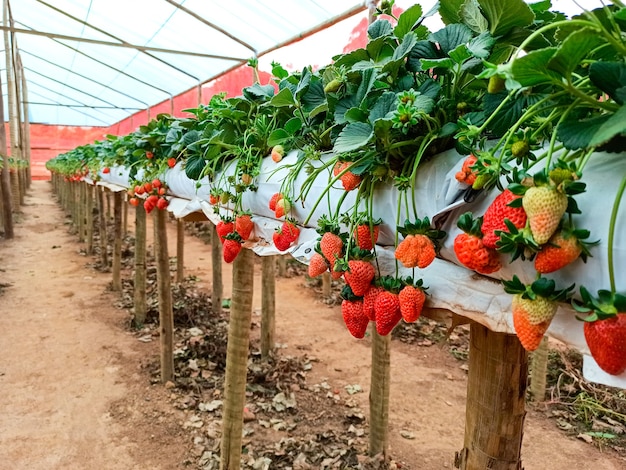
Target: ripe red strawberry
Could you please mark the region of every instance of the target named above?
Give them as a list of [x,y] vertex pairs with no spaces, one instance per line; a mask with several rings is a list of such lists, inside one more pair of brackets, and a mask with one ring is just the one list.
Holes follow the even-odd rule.
[[398,295],[385,289],[383,292],[379,293],[374,302],[374,308],[376,325],[376,329],[379,335],[384,336],[388,335],[402,318]]
[[276,206],[278,201],[283,198],[283,197],[282,193],[275,193],[271,198],[269,202],[269,209],[273,211],[277,210],[276,209]]
[[347,328],[351,335],[359,340],[364,337],[369,323],[369,319],[363,312],[363,300],[348,300],[344,299],[341,305],[342,315]]
[[151,183],[153,188],[158,188],[162,187],[162,183],[159,179],[155,178],[156,179],[153,179]]
[[129,200],[130,205],[137,207],[139,204],[139,199],[135,197],[131,197]]
[[329,263],[334,266],[335,260],[342,256],[343,250],[343,242],[340,236],[331,232],[327,232],[322,235],[320,242],[320,248],[324,256]]
[[584,333],[587,344],[592,355],[599,367],[609,374],[615,375],[619,375],[626,371],[626,312],[620,312],[606,319],[586,322],[584,326]]
[[476,180],[476,172],[472,171],[471,167],[477,163],[477,157],[471,154],[464,160],[461,170],[455,174],[455,178],[460,182],[469,185],[473,185]]
[[292,220],[286,220],[281,227],[282,231],[290,242],[291,243],[297,241],[299,237],[300,231],[298,227],[294,224]]
[[219,196],[215,194],[210,194],[209,199],[210,204],[213,205],[217,204],[219,201]]
[[224,243],[226,236],[234,231],[234,223],[231,218],[225,217],[220,220],[216,226],[216,230],[222,244]]
[[361,260],[353,260],[348,261],[348,270],[344,272],[344,278],[356,296],[362,296],[367,292],[372,281],[375,276],[375,268],[369,261]]
[[146,151],[146,155],[145,153],[147,159],[153,159],[154,157],[154,156],[153,152],[149,151]]
[[548,243],[544,245],[537,254],[534,262],[536,270],[541,273],[550,273],[558,270],[566,266],[577,259],[583,252],[583,247],[579,241],[573,233],[565,231],[557,231],[550,239]]
[[532,234],[535,241],[538,245],[542,245],[546,243],[557,229],[561,220],[567,209],[568,203],[567,195],[553,186],[534,186],[527,189],[523,197],[522,202],[523,207],[527,215]]
[[405,322],[410,323],[417,321],[417,320],[421,314],[426,298],[424,291],[411,285],[406,285],[398,294],[401,315]]
[[277,163],[281,161],[285,153],[284,149],[282,145],[277,145],[272,148],[271,153],[271,157],[273,161]]
[[286,215],[291,209],[291,204],[287,198],[282,197],[276,202],[275,211],[275,216],[276,218],[280,218]]
[[483,245],[481,227],[483,217],[474,220],[470,212],[464,214],[460,217],[457,225],[464,231],[455,238],[454,243],[454,250],[459,262],[468,268],[483,274],[493,273],[501,268],[498,253],[494,250],[488,248]]
[[143,186],[146,193],[150,193],[152,190],[153,189],[152,184],[151,182],[145,182]]
[[168,207],[169,203],[167,199],[165,198],[160,198],[157,200],[156,207],[161,210],[165,210]]
[[370,224],[364,223],[357,226],[354,231],[353,235],[359,248],[363,250],[372,250],[378,239],[380,228],[379,224],[375,224],[370,227]]
[[166,194],[167,190],[166,188],[162,186],[158,190],[158,195],[163,196]]
[[385,289],[379,286],[371,285],[363,297],[363,310],[365,314],[371,321],[375,321],[376,317],[374,308],[375,300],[379,293],[383,292]]
[[136,185],[134,189],[135,194],[140,195],[144,194],[145,192],[143,185]]
[[244,214],[238,215],[235,219],[235,231],[240,235],[243,240],[248,240],[254,227],[254,222],[252,222],[250,214]]
[[344,275],[344,271],[340,264],[339,260],[335,261],[335,262],[331,271],[331,278],[335,280],[339,279]]
[[110,173],[110,169],[109,167],[105,167],[102,169],[102,173],[105,174],[106,174]]
[[509,219],[517,228],[522,229],[526,224],[527,218],[526,213],[522,207],[512,207],[507,204],[522,197],[514,194],[510,190],[506,189],[496,197],[487,209],[484,215],[481,230],[483,234],[483,245],[492,249],[496,249],[496,242],[500,239],[499,235],[494,232],[498,231],[509,232],[504,219]]
[[226,263],[230,263],[233,262],[241,250],[242,246],[241,242],[235,238],[226,238],[223,243],[223,258]]
[[176,164],[176,159],[172,157],[167,160],[167,164],[169,168],[173,168]]
[[313,278],[318,276],[322,274],[327,271],[328,271],[329,267],[328,263],[324,257],[319,253],[315,252],[311,258],[309,262],[308,271],[308,275]]
[[280,251],[284,251],[288,249],[294,241],[296,241],[299,236],[299,230],[291,221],[287,221],[282,224],[282,227],[278,227],[273,235],[273,241],[276,247]]

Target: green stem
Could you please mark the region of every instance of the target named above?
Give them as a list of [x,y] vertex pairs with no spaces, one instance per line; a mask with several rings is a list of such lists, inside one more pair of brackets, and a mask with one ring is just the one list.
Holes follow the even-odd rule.
[[585,26],[597,29],[595,24],[591,21],[585,20],[568,19],[548,24],[542,27],[535,31],[524,40],[520,45],[511,60],[512,61],[516,59],[519,52],[524,50],[532,41],[539,37],[545,32],[549,30],[565,26],[569,27],[574,25]]
[[479,128],[477,132],[477,136],[481,134],[496,116],[499,112],[501,110],[505,107],[510,98],[515,94],[516,90],[511,90],[494,111],[490,115],[485,121]]
[[622,196],[626,187],[626,175],[622,180],[615,199],[611,215],[610,221],[608,243],[608,267],[611,290],[614,294],[616,291],[614,272],[613,247],[614,243],[615,228],[617,216]]

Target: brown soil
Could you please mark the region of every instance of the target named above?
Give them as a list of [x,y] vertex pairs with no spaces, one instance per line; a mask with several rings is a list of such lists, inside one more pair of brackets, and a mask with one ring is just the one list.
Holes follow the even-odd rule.
[[[154,365],[158,355],[158,341],[143,342],[151,331],[135,332],[129,328],[129,311],[117,307],[121,296],[108,290],[111,274],[93,269],[93,259],[84,256],[52,194],[49,182],[34,181],[19,220],[14,240],[0,242],[0,287],[0,312],[0,469],[101,469],[165,469],[200,468],[198,430],[189,424],[190,413],[181,404],[181,391],[164,387],[154,380]],[[449,349],[430,342],[393,342],[390,415],[390,455],[402,468],[426,470],[453,468],[454,453],[463,447],[466,375],[465,362],[451,355]],[[308,386],[327,383],[333,400],[343,406],[339,413],[330,411],[328,403],[316,404],[318,432],[331,431],[347,425],[334,420],[349,405],[367,411],[370,353],[369,340],[353,340],[344,329],[339,308],[318,301],[300,276],[277,281],[277,339],[279,357],[307,357],[313,367],[305,374]],[[530,409],[527,417],[522,457],[525,470],[620,469],[626,467],[625,455],[610,449],[603,449],[562,433],[542,411]],[[200,239],[188,236],[185,241],[186,274],[196,276],[198,287],[210,289],[210,249]],[[266,441],[268,445],[290,434],[286,429],[250,435],[249,441]],[[254,319],[259,323],[260,299],[260,265],[256,268],[255,282]],[[230,266],[224,265],[225,297],[230,294]],[[175,224],[170,224],[169,244],[171,256],[175,253]],[[309,401],[298,402],[298,408],[313,408],[316,398],[312,394]],[[361,385],[362,393],[349,394],[345,386]],[[216,427],[205,414],[203,429]]]

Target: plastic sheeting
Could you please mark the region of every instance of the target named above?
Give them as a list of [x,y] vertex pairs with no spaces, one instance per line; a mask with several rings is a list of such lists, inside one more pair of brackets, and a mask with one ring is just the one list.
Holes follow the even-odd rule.
[[[531,282],[537,276],[532,262],[518,260],[510,264],[503,255],[503,269],[488,276],[480,275],[457,264],[453,249],[454,238],[461,231],[455,226],[459,216],[467,210],[481,216],[498,192],[483,194],[470,204],[462,200],[466,186],[457,182],[454,175],[461,165],[464,157],[451,150],[420,166],[415,202],[420,219],[427,215],[442,230],[447,232],[439,258],[428,268],[415,271],[428,287],[428,307],[448,310],[482,324],[496,332],[514,333],[511,313],[511,296],[503,291],[499,280],[512,278],[515,273],[525,282]],[[574,283],[584,285],[592,293],[609,287],[606,242],[613,199],[624,173],[624,154],[597,154],[593,155],[584,172],[583,180],[587,185],[587,191],[575,197],[583,214],[574,218],[577,227],[591,230],[591,240],[600,239],[601,243],[592,249],[592,256],[585,265],[580,259],[568,267],[548,276],[555,279],[560,289]],[[242,204],[254,214],[255,230],[251,241],[245,245],[260,255],[271,255],[279,253],[271,242],[274,231],[282,222],[275,219],[267,204],[273,194],[280,191],[288,166],[296,161],[296,153],[292,152],[284,158],[279,167],[269,158],[264,159],[260,175],[257,179],[258,192],[244,192]],[[328,184],[330,174],[324,171],[315,180],[305,201],[296,201],[290,214],[301,222],[309,218],[308,225],[302,229],[298,243],[289,250],[294,257],[305,264],[312,256],[318,236],[315,230],[317,218],[336,210],[343,192],[339,184],[320,199],[320,205],[314,206]],[[403,225],[406,218],[413,219],[413,208],[402,205],[397,216],[398,191],[390,185],[384,185],[375,193],[373,215],[383,220],[377,248],[378,262],[382,274],[393,274],[396,268],[393,248],[398,224]],[[217,213],[208,200],[211,183],[205,178],[197,188],[196,181],[188,180],[180,164],[166,173],[165,180],[172,198],[168,209],[178,218],[200,210],[214,223],[219,222],[219,214],[229,214],[229,207],[219,207]],[[548,331],[549,335],[584,353],[584,377],[595,382],[626,388],[626,373],[617,377],[602,372],[589,355],[583,333],[583,325],[569,305],[562,304]],[[614,257],[618,290],[623,291],[626,284],[626,270],[619,264],[626,262],[626,206],[619,212],[616,225]],[[112,168],[110,174],[102,175],[102,183],[121,188],[129,186],[127,169]],[[342,202],[340,213],[354,210],[356,191],[352,191]],[[294,182],[294,188],[301,188],[307,176],[303,171]],[[234,172],[234,165],[229,165],[215,182]],[[400,267],[400,275],[409,276],[413,271]]]

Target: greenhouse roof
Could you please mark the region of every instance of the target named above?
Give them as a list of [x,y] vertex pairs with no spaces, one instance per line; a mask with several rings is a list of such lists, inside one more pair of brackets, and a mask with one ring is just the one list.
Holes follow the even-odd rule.
[[[144,109],[205,83],[246,62],[288,44],[366,9],[366,0],[233,0],[226,2],[207,0],[15,0],[10,3],[11,27],[27,80],[30,121],[40,123],[88,126],[108,126]],[[3,66],[2,85],[6,111],[7,91],[6,70]]]

